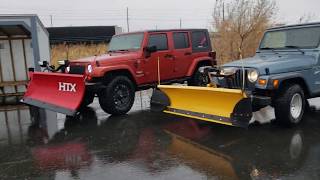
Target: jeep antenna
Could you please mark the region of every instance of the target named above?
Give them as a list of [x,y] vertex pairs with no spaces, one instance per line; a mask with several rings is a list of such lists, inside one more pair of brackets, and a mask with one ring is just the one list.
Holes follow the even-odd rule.
[[157,72],[158,74],[157,73],[158,77],[158,85],[160,85],[160,58],[158,55],[157,62]]
[[245,73],[246,75],[245,71],[243,59],[240,47],[239,49],[239,53],[240,59],[242,63],[242,92],[244,92],[245,88]]

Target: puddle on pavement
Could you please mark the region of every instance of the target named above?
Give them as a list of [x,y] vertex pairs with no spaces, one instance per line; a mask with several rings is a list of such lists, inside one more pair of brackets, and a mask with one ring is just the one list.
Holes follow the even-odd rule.
[[[35,120],[41,113],[22,106],[0,111],[0,179],[102,179],[320,179],[320,144],[319,121],[320,111],[315,110],[307,114],[302,124],[293,128],[282,128],[274,124],[254,125],[250,126],[248,130],[244,129],[210,124],[195,121],[190,119],[152,112],[148,110],[148,97],[142,97],[142,99],[136,98],[135,107],[128,115],[117,117],[110,116],[100,111],[96,102],[89,108],[84,109],[75,117],[55,116],[49,112],[45,119]],[[320,103],[317,99],[315,103]]]

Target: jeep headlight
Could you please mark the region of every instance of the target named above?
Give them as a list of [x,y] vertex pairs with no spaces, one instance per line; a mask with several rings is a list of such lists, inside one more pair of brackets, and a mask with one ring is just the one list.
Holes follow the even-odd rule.
[[254,83],[258,80],[259,74],[257,70],[253,69],[254,70],[249,70],[247,76],[248,76],[248,80],[252,83]]
[[70,71],[70,66],[67,66],[65,70],[66,73],[69,73]]
[[238,69],[234,67],[224,67],[226,68],[222,68],[220,72],[221,75],[228,76],[235,74]]
[[87,67],[88,72],[91,73],[92,73],[93,70],[92,65],[89,64]]

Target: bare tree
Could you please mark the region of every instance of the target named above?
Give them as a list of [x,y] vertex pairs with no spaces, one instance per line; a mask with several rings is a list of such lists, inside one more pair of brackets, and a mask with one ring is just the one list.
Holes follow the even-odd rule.
[[266,28],[270,27],[273,23],[272,18],[274,17],[277,10],[275,1],[271,0],[234,0],[228,3],[222,0],[216,0],[214,12],[213,17],[213,27],[214,31],[213,35],[214,39],[214,46],[217,53],[218,60],[220,60],[220,63],[224,63],[233,60],[254,55],[257,47],[264,32]]
[[315,14],[307,13],[305,14],[299,18],[298,23],[308,23],[316,19],[317,19]]

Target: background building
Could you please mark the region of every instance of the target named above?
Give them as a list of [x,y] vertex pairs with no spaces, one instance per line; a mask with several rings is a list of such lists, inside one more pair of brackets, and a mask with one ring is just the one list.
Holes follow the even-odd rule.
[[118,34],[122,32],[121,28],[116,26],[81,26],[79,27],[48,27],[47,29],[50,35],[50,44],[59,44],[63,43],[74,44],[80,44],[87,43],[85,44],[96,43],[108,43],[111,39],[113,35]]

